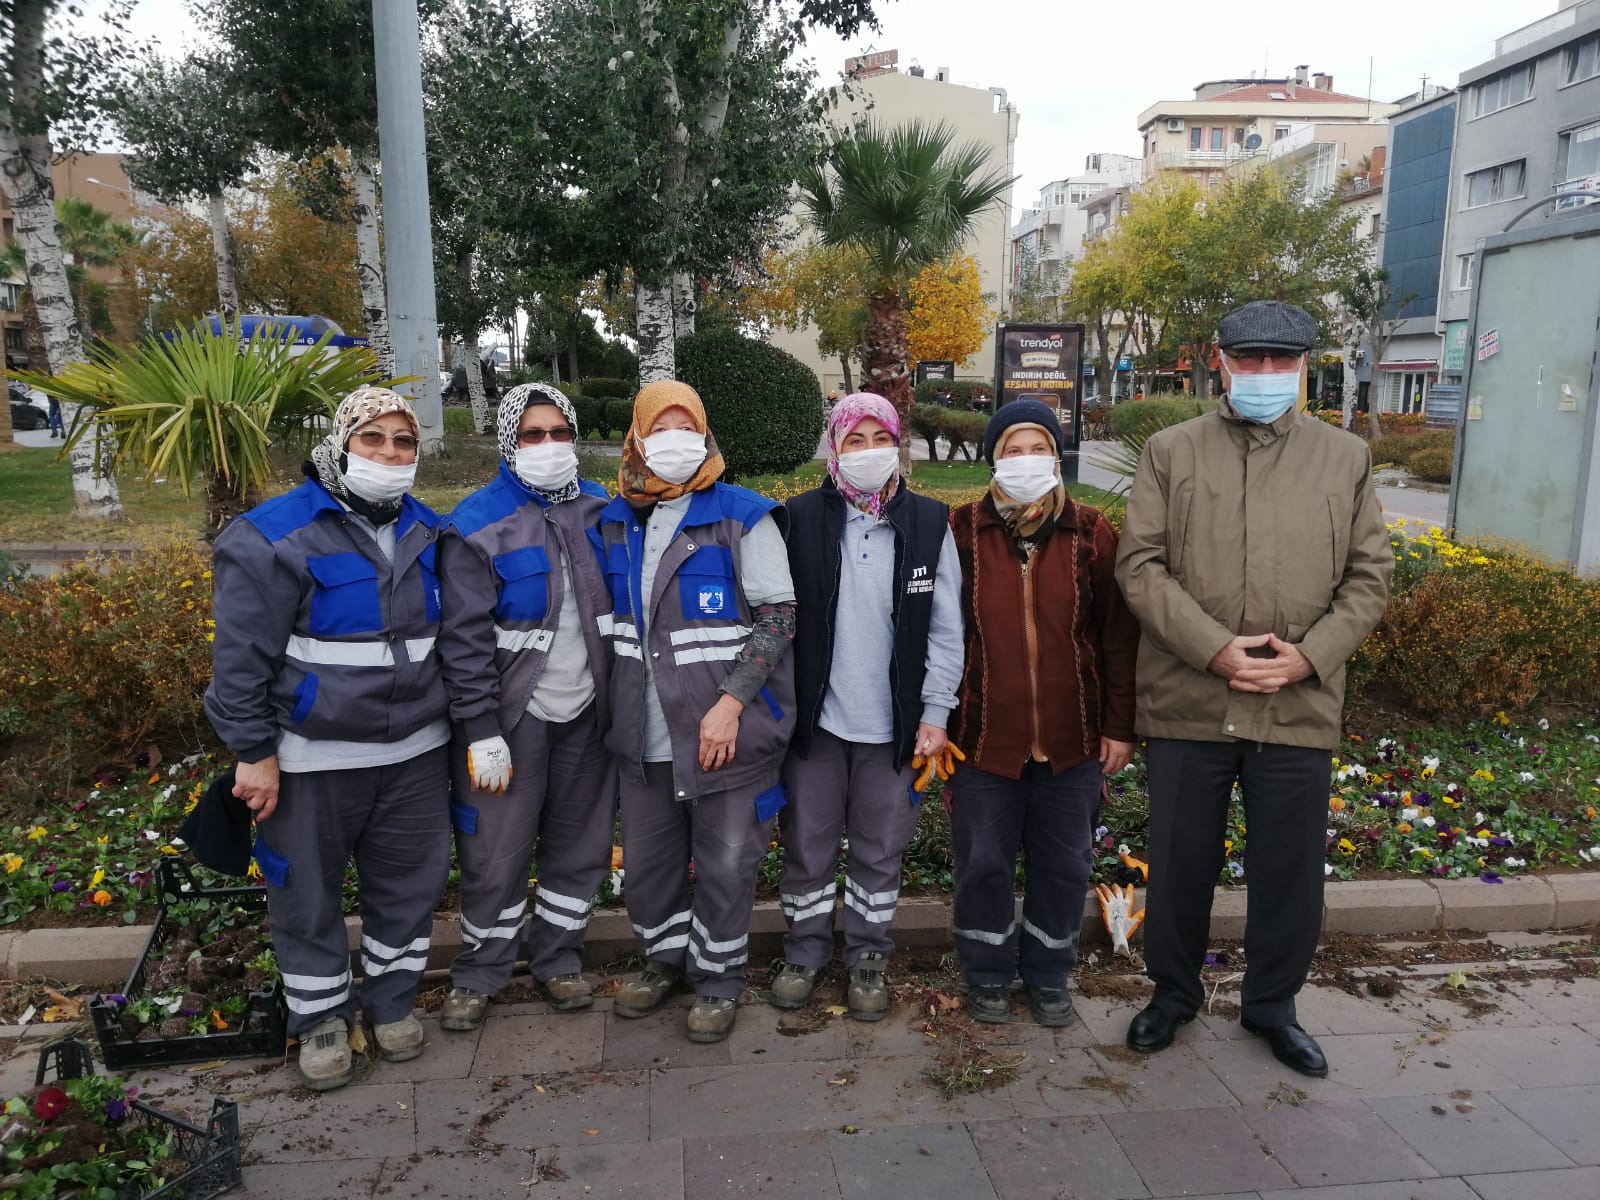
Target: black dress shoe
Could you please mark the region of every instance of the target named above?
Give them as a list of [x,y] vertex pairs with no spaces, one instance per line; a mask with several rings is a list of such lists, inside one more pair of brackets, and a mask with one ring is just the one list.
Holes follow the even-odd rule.
[[1154,1053],[1171,1045],[1175,1038],[1177,1027],[1193,1020],[1192,1015],[1173,1016],[1152,1003],[1138,1013],[1130,1024],[1126,1038],[1127,1046],[1142,1053]]
[[1317,1042],[1298,1025],[1260,1026],[1245,1018],[1241,1018],[1242,1027],[1248,1032],[1266,1039],[1276,1059],[1296,1072],[1313,1077],[1325,1077],[1328,1073],[1327,1061]]

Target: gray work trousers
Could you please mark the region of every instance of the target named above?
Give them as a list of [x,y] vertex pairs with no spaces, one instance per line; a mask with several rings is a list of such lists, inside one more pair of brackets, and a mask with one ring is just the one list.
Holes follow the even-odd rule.
[[[528,713],[507,736],[513,774],[503,796],[472,790],[462,744],[453,751],[454,798],[451,809],[460,874],[460,923],[464,948],[451,965],[453,986],[492,995],[509,983],[526,927],[529,971],[540,982],[581,970],[583,946],[596,895],[610,868],[616,773],[599,733],[594,705],[568,723],[547,723]],[[537,871],[532,917],[528,919],[530,871]]]
[[[1017,781],[965,765],[953,776],[952,828],[955,874],[953,931],[964,979],[971,986],[1008,986],[1017,975],[1029,986],[1062,988],[1076,960],[1091,863],[1092,819],[1099,803],[1103,777],[1098,760],[1090,760],[1055,773],[1048,763],[1027,763]],[[1020,932],[1015,916],[1016,863],[1020,848],[1025,865],[1026,881]]]
[[700,996],[736,999],[743,990],[748,952],[748,933],[759,865],[773,821],[758,822],[753,787],[679,800],[674,794],[672,763],[646,763],[642,784],[622,775],[620,791],[624,861],[624,897],[632,925],[649,961],[677,970]]
[[281,774],[277,808],[256,830],[255,857],[266,879],[273,946],[285,987],[291,1036],[299,1036],[333,1015],[353,1024],[355,1007],[350,954],[342,908],[342,890],[349,861],[356,862],[361,922],[361,1008],[370,1022],[384,1024],[409,1017],[427,960],[434,910],[443,890],[449,867],[449,791],[446,748],[440,747],[400,763],[378,767]]
[[780,816],[784,864],[779,896],[788,928],[783,957],[796,966],[821,968],[832,959],[840,836],[847,836],[844,903],[845,965],[850,968],[865,953],[888,955],[894,950],[890,929],[898,900],[902,855],[915,831],[919,811],[911,788],[915,771],[895,768],[893,744],[853,744],[819,727],[807,758],[790,755],[784,770],[790,801]]

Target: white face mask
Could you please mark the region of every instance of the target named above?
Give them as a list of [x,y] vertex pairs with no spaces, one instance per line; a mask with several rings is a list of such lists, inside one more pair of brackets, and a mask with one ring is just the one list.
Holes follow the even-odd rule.
[[646,436],[642,442],[646,466],[656,476],[669,484],[680,484],[690,480],[706,459],[705,435],[691,430],[667,430]]
[[899,448],[894,446],[848,452],[840,455],[838,462],[838,476],[852,487],[863,493],[875,493],[882,489],[895,473],[899,463]]
[[416,471],[416,462],[395,466],[381,464],[352,452],[347,454],[347,464],[342,474],[343,482],[351,493],[372,503],[387,503],[398,499],[410,489],[414,482]]
[[538,445],[519,447],[514,453],[514,470],[519,479],[531,488],[543,491],[557,491],[570,483],[577,477],[578,463],[576,451],[571,443],[561,443],[548,440]]
[[1059,482],[1059,460],[1051,455],[1015,455],[999,459],[994,466],[994,477],[1006,494],[1023,503],[1031,503],[1052,490]]

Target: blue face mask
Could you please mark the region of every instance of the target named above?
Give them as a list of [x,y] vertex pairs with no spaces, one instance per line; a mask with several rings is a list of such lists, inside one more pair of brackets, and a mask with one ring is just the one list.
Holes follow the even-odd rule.
[[1255,374],[1233,374],[1228,394],[1229,402],[1238,415],[1250,421],[1265,424],[1271,423],[1289,409],[1299,398],[1299,371]]

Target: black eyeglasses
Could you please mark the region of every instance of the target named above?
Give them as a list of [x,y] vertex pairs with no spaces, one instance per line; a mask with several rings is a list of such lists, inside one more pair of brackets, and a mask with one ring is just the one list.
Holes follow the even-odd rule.
[[547,438],[558,443],[571,443],[575,438],[574,429],[563,426],[552,429],[531,428],[519,431],[517,435],[518,445],[531,446],[542,444]]
[[1264,364],[1269,364],[1278,369],[1290,369],[1298,366],[1304,352],[1297,352],[1266,350],[1250,350],[1246,351],[1225,351],[1226,355],[1233,363],[1253,369],[1258,369]]
[[414,454],[419,448],[419,438],[406,432],[391,436],[379,430],[361,430],[352,434],[350,439],[373,451],[381,450],[387,442],[392,442],[398,452]]

